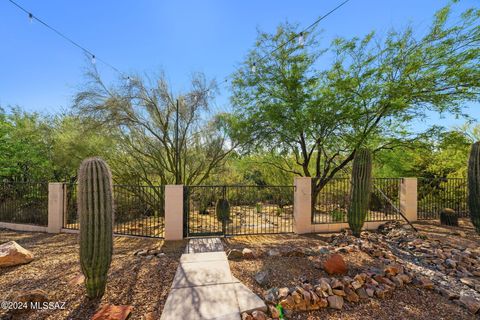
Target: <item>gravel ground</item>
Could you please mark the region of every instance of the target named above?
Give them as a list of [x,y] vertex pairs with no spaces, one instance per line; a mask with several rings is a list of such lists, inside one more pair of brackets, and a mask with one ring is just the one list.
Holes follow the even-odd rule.
[[[32,252],[35,256],[35,260],[26,265],[0,269],[0,300],[7,300],[10,295],[21,290],[41,289],[48,293],[51,301],[65,301],[66,310],[53,310],[31,311],[27,314],[18,315],[12,319],[90,319],[96,309],[105,304],[130,305],[134,307],[130,319],[144,319],[147,313],[152,313],[154,319],[158,319],[161,313],[178,265],[179,258],[184,249],[185,242],[170,243],[167,247],[162,240],[157,239],[126,237],[114,237],[114,252],[106,291],[101,301],[96,302],[86,299],[84,286],[71,284],[70,280],[81,274],[78,258],[79,248],[77,235],[71,234],[51,234],[0,230],[0,243],[13,240]],[[166,254],[160,258],[149,259],[132,255],[140,249],[161,249]],[[0,319],[6,318],[4,311],[0,310]]]
[[[354,304],[346,303],[342,311],[336,311],[325,309],[309,312],[295,312],[289,319],[376,319],[476,319],[480,317],[476,317],[464,309],[432,291],[421,289],[412,286],[408,286],[394,292],[382,300],[373,299],[368,302],[362,302]],[[264,291],[272,287],[294,286],[300,284],[303,279],[312,280],[327,276],[323,270],[315,268],[313,262],[307,257],[266,257],[261,259],[229,261],[233,275],[243,282],[257,294],[263,298]],[[322,245],[326,245],[324,236],[311,235],[307,236],[285,235],[274,235],[270,236],[248,236],[225,239],[226,247],[241,249],[247,247],[256,252],[265,251],[270,248],[295,247],[312,247]],[[364,270],[369,267],[381,267],[377,261],[364,252],[341,253],[349,267],[349,275],[354,275],[360,270]],[[261,270],[269,270],[270,278],[269,283],[262,287],[254,279],[255,273]]]

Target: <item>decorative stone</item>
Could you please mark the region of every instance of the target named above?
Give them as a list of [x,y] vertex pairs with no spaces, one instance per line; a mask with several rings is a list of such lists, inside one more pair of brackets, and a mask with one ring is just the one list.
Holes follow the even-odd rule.
[[262,311],[258,310],[256,310],[252,312],[252,316],[254,320],[267,320],[267,318],[266,314]]
[[418,285],[422,287],[422,288],[429,289],[433,289],[434,285],[432,281],[429,279],[425,277],[420,277],[416,279],[418,280],[417,281]]
[[253,317],[249,314],[245,312],[243,313],[242,314],[242,320],[253,320]]
[[277,249],[269,249],[267,253],[268,256],[279,256],[281,255],[279,250]]
[[332,289],[334,295],[340,296],[344,297],[342,296],[346,296],[346,294],[344,290],[338,289]]
[[31,262],[34,258],[34,256],[31,252],[24,248],[14,241],[11,241],[0,245],[0,267],[7,267],[19,265],[24,264]]
[[359,301],[359,296],[351,289],[347,287],[345,289],[345,295],[346,293],[345,300],[347,300],[349,302],[355,302],[355,303]]
[[243,258],[248,259],[254,259],[255,257],[255,256],[252,250],[248,248],[244,248],[242,251],[242,254]]
[[323,267],[326,272],[331,275],[337,274],[340,275],[347,273],[348,269],[346,264],[342,256],[338,254],[333,254],[324,262]]
[[368,299],[369,297],[365,289],[365,288],[361,287],[363,288],[360,288],[355,291],[357,295],[358,295],[360,299]]
[[122,305],[117,306],[115,305],[104,305],[92,318],[92,320],[123,320],[127,319],[133,308],[132,306]]
[[385,275],[390,276],[395,276],[400,273],[403,273],[403,268],[401,265],[397,264],[391,264],[384,268],[384,271]]
[[269,279],[269,275],[268,271],[264,270],[264,271],[257,272],[254,276],[255,280],[258,284],[262,286],[268,283]]
[[14,297],[12,301],[23,303],[27,303],[27,308],[21,309],[11,310],[14,311],[12,312],[17,314],[26,312],[30,310],[30,303],[35,302],[40,303],[44,302],[48,302],[50,299],[48,294],[44,291],[39,289],[34,289],[36,290],[22,291],[18,292]]
[[480,301],[470,296],[462,295],[459,300],[459,303],[469,310],[471,313],[476,314],[480,309]]
[[279,304],[285,309],[289,310],[293,310],[295,305],[295,303],[294,299],[290,294],[288,297],[282,300],[281,300]]
[[351,287],[352,286],[354,290],[358,289],[362,287],[362,284],[355,280],[356,281],[352,281],[351,283]]
[[267,306],[269,307],[270,314],[272,318],[277,319],[280,317],[280,311],[275,307],[277,306],[271,305]]
[[278,289],[278,299],[281,300],[285,299],[288,295],[289,293],[289,289],[290,288],[284,287]]
[[328,306],[333,309],[341,310],[343,307],[344,299],[340,296],[332,295],[334,296],[330,296],[327,298],[328,304]]

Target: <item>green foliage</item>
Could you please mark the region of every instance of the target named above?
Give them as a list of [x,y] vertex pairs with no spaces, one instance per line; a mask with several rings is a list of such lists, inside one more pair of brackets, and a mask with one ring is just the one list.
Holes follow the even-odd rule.
[[366,217],[368,212],[369,201],[372,185],[371,173],[372,169],[372,163],[370,150],[362,148],[356,151],[353,163],[351,183],[351,199],[347,217],[350,228],[355,236],[359,237]]
[[344,220],[345,214],[346,213],[339,209],[334,209],[334,210],[330,212],[331,217],[332,221],[337,222],[342,222]]
[[258,203],[258,201],[255,205],[256,209],[256,213],[262,213],[263,207],[262,203]]
[[228,200],[224,198],[221,198],[217,200],[216,207],[216,212],[217,220],[220,222],[225,222],[229,220],[230,218],[230,206]]
[[[437,13],[428,32],[424,36],[417,35],[411,27],[401,30],[391,30],[383,40],[372,32],[363,38],[337,39],[325,50],[318,45],[315,32],[307,33],[304,46],[288,40],[298,33],[298,27],[287,23],[280,25],[274,34],[260,32],[254,46],[237,72],[233,74],[231,101],[235,111],[225,119],[232,141],[248,142],[249,146],[242,151],[272,152],[288,160],[274,162],[277,169],[295,175],[320,177],[314,187],[314,194],[353,160],[354,151],[364,144],[376,152],[410,144],[434,132],[437,128],[428,128],[422,133],[414,126],[416,121],[426,118],[432,111],[462,116],[462,107],[466,101],[477,101],[480,87],[480,52],[478,48],[480,44],[479,10],[473,9],[464,13],[461,18],[454,21],[450,18],[450,7],[446,7]],[[326,52],[331,58],[331,64],[319,70],[318,58]],[[251,64],[256,61],[256,72],[251,72]],[[271,54],[271,47],[280,48]],[[257,59],[266,55],[269,59]]]
[[107,274],[111,263],[113,247],[113,225],[114,213],[112,179],[110,170],[107,164],[102,160],[98,158],[88,158],[82,162],[79,170],[78,189],[78,213],[80,221],[80,262],[82,271],[85,277],[85,284],[88,298],[100,298],[103,296],[107,280]]
[[475,227],[478,234],[480,234],[480,141],[479,141],[472,144],[468,166],[468,202],[470,215],[472,223]]

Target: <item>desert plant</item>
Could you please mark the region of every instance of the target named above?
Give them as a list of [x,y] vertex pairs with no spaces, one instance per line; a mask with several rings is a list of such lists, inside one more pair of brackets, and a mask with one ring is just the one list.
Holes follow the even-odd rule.
[[448,208],[444,208],[440,213],[440,221],[442,225],[453,226],[458,226],[458,214],[452,209]]
[[227,221],[230,219],[230,206],[228,200],[224,198],[219,198],[216,204],[216,214],[218,221],[222,222]]
[[263,207],[262,203],[256,203],[255,208],[256,206],[256,213],[262,213]]
[[353,164],[351,182],[351,195],[350,206],[348,210],[347,220],[353,235],[359,237],[368,211],[370,195],[372,183],[371,175],[372,165],[371,154],[368,149],[360,149],[355,152]]
[[480,140],[472,144],[468,165],[468,201],[470,216],[472,223],[475,227],[478,234],[480,234]]
[[338,209],[334,209],[334,210],[330,212],[331,216],[333,221],[338,222],[339,222],[343,221],[345,214],[342,210]]
[[78,175],[78,193],[77,197],[78,205],[78,211],[80,223],[80,262],[82,271],[85,277],[85,284],[88,298],[101,298],[104,293],[106,285],[108,271],[111,263],[113,247],[113,218],[114,214],[112,181],[111,172],[106,162],[98,158],[89,158],[84,160],[81,164]]

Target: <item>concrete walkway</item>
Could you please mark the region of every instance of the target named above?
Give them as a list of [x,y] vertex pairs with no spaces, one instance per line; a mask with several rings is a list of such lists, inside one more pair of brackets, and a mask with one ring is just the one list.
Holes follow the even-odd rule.
[[186,248],[186,253],[181,256],[179,265],[161,317],[162,320],[182,320],[186,319],[193,320],[240,320],[242,312],[250,312],[254,310],[261,310],[266,311],[266,306],[262,300],[231,274],[227,258],[220,239],[215,238],[207,239],[191,239]]

